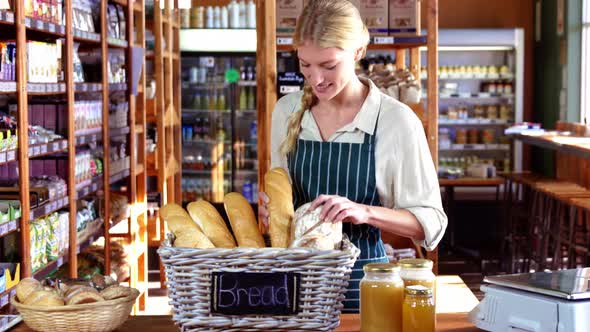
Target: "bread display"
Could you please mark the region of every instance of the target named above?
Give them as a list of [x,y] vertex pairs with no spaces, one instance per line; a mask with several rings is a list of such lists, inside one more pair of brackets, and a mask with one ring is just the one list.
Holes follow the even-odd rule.
[[316,228],[305,235],[307,230],[316,225],[321,221],[319,216],[322,208],[318,207],[312,211],[308,211],[312,203],[308,203],[303,205],[295,211],[294,218],[291,229],[291,235],[292,241],[290,247],[306,247],[321,250],[332,250],[337,249],[342,240],[342,222],[334,223],[330,221],[325,221]]
[[[32,306],[52,307],[74,305],[79,305],[104,301],[108,301],[127,297],[133,295],[132,288],[121,286],[115,281],[111,277],[99,275],[94,275],[91,281],[86,281],[74,280],[68,285],[58,280],[48,279],[42,283],[32,278],[26,278],[20,281],[16,288],[17,293],[16,298],[21,304]],[[102,285],[107,288],[102,289]]]
[[25,299],[28,299],[29,295],[36,291],[44,289],[39,281],[33,278],[29,278],[25,278],[20,281],[16,287],[16,295],[19,301],[24,303]]
[[265,190],[269,198],[268,208],[269,216],[269,233],[272,247],[288,248],[290,241],[290,231],[294,213],[292,191],[288,173],[281,167],[270,169],[265,175]]
[[236,247],[236,242],[231,233],[228,229],[222,217],[212,204],[204,200],[200,200],[189,204],[188,204],[187,209],[191,218],[201,226],[203,232],[209,239],[215,247],[222,248],[232,248]]
[[224,198],[224,207],[235,235],[237,242],[240,247],[261,248],[266,246],[258,227],[256,218],[249,202],[239,193],[232,192],[225,195]]

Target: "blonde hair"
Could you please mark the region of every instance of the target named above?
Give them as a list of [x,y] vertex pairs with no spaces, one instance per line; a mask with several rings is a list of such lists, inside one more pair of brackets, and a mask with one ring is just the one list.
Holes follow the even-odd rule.
[[[363,57],[370,38],[368,30],[363,21],[357,8],[348,0],[310,0],[303,10],[298,19],[293,38],[293,42],[295,49],[308,41],[321,48],[333,47],[353,51],[363,47]],[[286,155],[294,149],[300,130],[304,112],[317,103],[317,99],[313,94],[312,87],[305,83],[301,100],[301,109],[293,113],[289,119],[286,137],[280,147],[280,152]]]

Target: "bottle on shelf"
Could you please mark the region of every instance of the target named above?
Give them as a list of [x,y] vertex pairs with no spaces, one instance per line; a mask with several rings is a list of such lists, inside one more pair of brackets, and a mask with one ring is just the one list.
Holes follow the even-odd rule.
[[212,6],[207,6],[206,11],[206,22],[205,27],[208,28],[214,28],[214,10]]
[[229,27],[235,29],[239,28],[240,20],[240,11],[239,6],[236,0],[232,0],[229,5],[228,8]]
[[226,29],[229,27],[229,23],[228,10],[227,6],[223,6],[221,9],[221,28]]
[[244,0],[240,0],[239,5],[239,28],[245,28],[246,26],[246,5]]
[[221,28],[221,10],[220,6],[215,6],[214,9],[213,24],[214,28],[218,28],[217,29]]
[[224,111],[226,108],[225,94],[223,90],[220,90],[217,100],[217,110],[222,111]]
[[239,97],[239,108],[240,110],[244,110],[247,109],[247,96],[246,87],[241,87],[241,89]]
[[247,107],[249,110],[253,110],[256,109],[256,98],[255,87],[251,87],[247,88]]
[[203,121],[202,128],[201,132],[202,132],[203,139],[207,139],[205,140],[211,139],[210,132],[210,123],[209,118],[210,117],[206,116]]
[[256,6],[253,0],[248,0],[246,7],[247,28],[251,29],[255,29],[256,27]]
[[217,107],[217,92],[213,90],[211,90],[210,93],[211,93],[211,97],[209,99],[209,103],[207,107],[208,110],[215,110]]

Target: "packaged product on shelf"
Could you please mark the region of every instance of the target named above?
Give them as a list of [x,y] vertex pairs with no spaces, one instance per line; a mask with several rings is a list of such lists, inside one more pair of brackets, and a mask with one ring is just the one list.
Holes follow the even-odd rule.
[[59,235],[58,240],[58,250],[60,254],[65,252],[69,245],[69,212],[58,212],[58,226],[59,230],[58,235]]
[[180,22],[181,28],[185,29],[190,28],[190,20],[191,16],[190,15],[191,9],[187,8],[181,8],[180,11]]
[[388,16],[389,8],[387,0],[361,0],[360,7],[360,13],[361,17],[365,20],[365,23],[369,31],[372,36],[378,36],[387,35],[389,31],[389,23]]
[[0,80],[5,81],[16,81],[16,44],[13,42],[7,41],[9,42],[0,42]]
[[488,119],[497,119],[498,117],[498,106],[496,105],[488,105],[486,110],[486,114]]
[[116,6],[114,4],[110,4],[109,3],[107,13],[108,11],[107,22],[107,31],[108,37],[115,38],[119,38],[120,34],[119,27],[119,22],[117,10]]
[[59,239],[61,235],[60,232],[59,221],[59,217],[57,213],[53,213],[46,218],[46,227],[48,230],[48,235],[46,239],[46,247],[47,257],[49,261],[56,260],[59,256],[60,253],[59,248]]
[[119,26],[119,33],[118,38],[124,40],[126,39],[127,27],[126,23],[125,14],[122,6],[120,5],[116,5],[118,18]]
[[389,31],[390,35],[397,36],[416,35],[420,30],[420,0],[389,0]]
[[276,30],[277,36],[283,36],[292,37],[294,32],[298,16],[302,12],[304,4],[304,0],[278,0],[276,3]]

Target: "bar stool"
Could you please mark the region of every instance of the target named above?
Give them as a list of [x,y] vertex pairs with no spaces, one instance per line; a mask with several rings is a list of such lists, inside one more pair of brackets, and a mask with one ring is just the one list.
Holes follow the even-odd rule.
[[567,268],[586,267],[590,265],[590,197],[582,198],[578,197],[569,199],[570,211],[568,222],[566,226],[560,229],[560,233],[559,244],[567,248]]

